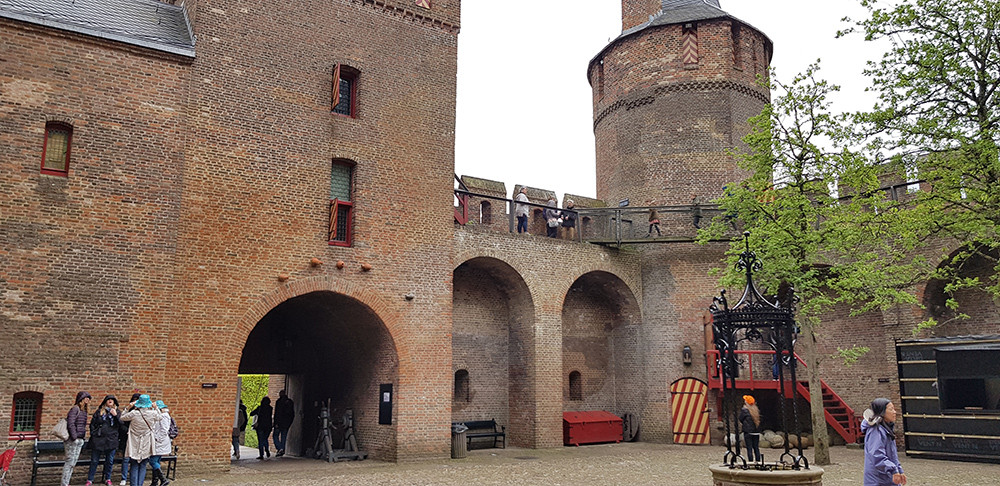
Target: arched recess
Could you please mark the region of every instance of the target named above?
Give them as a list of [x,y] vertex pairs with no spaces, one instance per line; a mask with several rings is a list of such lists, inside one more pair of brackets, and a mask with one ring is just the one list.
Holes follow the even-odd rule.
[[486,256],[475,256],[461,263],[454,271],[453,285],[452,338],[453,373],[464,369],[469,393],[466,397],[453,397],[452,420],[459,421],[495,419],[499,424],[506,425],[507,439],[511,445],[522,446],[530,444],[532,431],[528,427],[534,414],[532,400],[531,380],[527,379],[533,351],[532,330],[534,323],[534,306],[529,289],[518,271],[500,259]]
[[[562,311],[563,395],[564,411],[607,410],[619,415],[626,413],[638,414],[642,411],[643,371],[639,328],[641,321],[641,312],[635,295],[624,281],[612,273],[599,270],[583,274],[570,287],[565,298]],[[581,400],[572,399],[570,377],[573,372],[580,373]]]
[[[368,292],[350,286],[332,285],[324,278],[300,280],[283,287],[276,293],[265,297],[262,305],[254,306],[234,332],[233,346],[240,346],[238,373],[280,375],[287,377],[289,395],[296,403],[296,419],[290,430],[287,446],[288,455],[300,455],[313,446],[318,431],[316,425],[320,402],[329,400],[332,420],[338,424],[347,408],[353,410],[356,435],[361,449],[374,458],[394,461],[396,457],[396,403],[392,406],[391,424],[379,424],[380,385],[398,387],[400,352],[394,340],[391,323],[397,322],[395,314],[385,311],[384,304]],[[266,313],[260,310],[273,302],[273,306]],[[354,295],[329,290],[331,286]]]
[[[923,302],[925,309],[925,318],[933,318],[943,324],[932,331],[937,335],[989,334],[995,333],[1000,324],[1000,302],[982,287],[995,284],[997,276],[995,268],[1000,257],[1000,250],[984,248],[980,251],[975,251],[957,268],[956,277],[960,279],[979,278],[979,287],[947,292],[945,281],[933,279],[927,282],[923,296]],[[939,264],[939,269],[949,265],[960,252],[969,252],[969,248],[965,247],[954,251],[950,256]],[[953,298],[958,305],[957,311],[948,307],[946,302]],[[969,319],[955,319],[958,314],[968,315]]]

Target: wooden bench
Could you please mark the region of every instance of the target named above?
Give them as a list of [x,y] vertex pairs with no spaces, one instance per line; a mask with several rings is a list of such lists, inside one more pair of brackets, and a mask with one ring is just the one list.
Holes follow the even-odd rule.
[[499,426],[494,419],[489,420],[474,421],[458,422],[469,428],[466,433],[467,447],[471,449],[473,439],[493,438],[493,443],[492,447],[497,447],[497,440],[501,441],[502,448],[505,448],[505,426]]
[[[39,469],[52,468],[62,468],[65,464],[65,458],[64,441],[48,441],[35,439],[31,485],[36,486]],[[171,480],[175,480],[177,455],[178,448],[174,445],[172,454],[161,456],[161,463],[165,464],[165,476]],[[89,467],[91,455],[90,442],[86,441],[75,467]],[[114,462],[120,465],[122,461],[122,451],[118,450]],[[101,472],[104,464],[104,457],[100,457],[98,465]]]

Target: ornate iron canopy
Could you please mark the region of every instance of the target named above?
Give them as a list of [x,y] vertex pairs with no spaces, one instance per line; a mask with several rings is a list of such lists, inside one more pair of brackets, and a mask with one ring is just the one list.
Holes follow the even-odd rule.
[[[791,416],[786,412],[785,397],[794,396],[794,388],[797,383],[794,348],[797,331],[794,315],[794,298],[791,291],[785,305],[769,300],[762,295],[753,282],[753,274],[762,268],[762,263],[750,249],[749,240],[750,232],[745,232],[746,249],[741,255],[735,268],[746,272],[746,286],[739,302],[730,308],[725,289],[714,299],[710,309],[713,319],[714,344],[719,353],[719,369],[722,376],[722,409],[720,413],[725,424],[727,450],[723,460],[730,468],[757,469],[763,470],[808,468],[808,462],[802,454],[802,440],[797,441],[797,454],[793,454],[788,439],[789,429],[801,438],[796,401],[792,400]],[[737,379],[740,365],[736,353],[741,344],[754,342],[769,346],[774,352],[774,361],[777,401],[780,405],[780,420],[784,434],[784,453],[773,463],[767,464],[762,459],[750,465],[742,455],[739,440],[741,427],[738,417],[742,402],[739,398]]]

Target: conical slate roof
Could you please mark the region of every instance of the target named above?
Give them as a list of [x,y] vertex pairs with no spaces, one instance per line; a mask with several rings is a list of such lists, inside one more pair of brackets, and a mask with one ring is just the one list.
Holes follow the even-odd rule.
[[633,27],[623,32],[623,36],[653,26],[666,25],[704,20],[731,16],[721,8],[719,0],[662,0],[661,11],[648,22]]

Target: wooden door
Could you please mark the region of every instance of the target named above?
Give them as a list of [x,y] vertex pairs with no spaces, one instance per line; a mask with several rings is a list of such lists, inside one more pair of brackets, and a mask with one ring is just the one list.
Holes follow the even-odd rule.
[[707,407],[707,383],[699,379],[687,377],[679,379],[673,382],[670,387],[672,411],[673,441],[678,444],[709,444],[709,413]]

